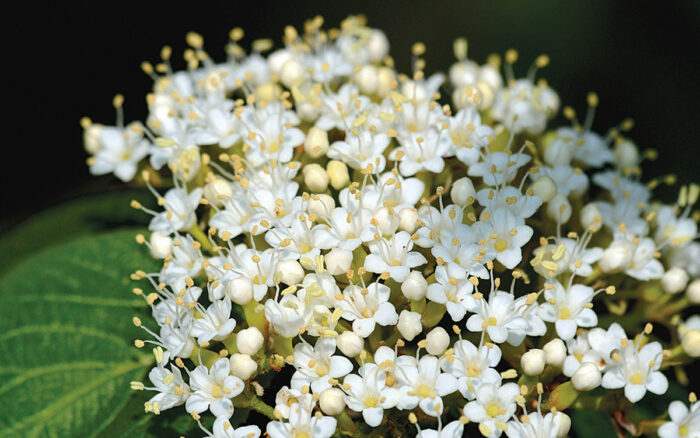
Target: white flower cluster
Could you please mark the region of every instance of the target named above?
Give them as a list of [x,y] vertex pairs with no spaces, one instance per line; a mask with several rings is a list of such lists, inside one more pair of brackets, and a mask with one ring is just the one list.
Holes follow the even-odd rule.
[[[201,35],[187,34],[186,71],[172,71],[168,47],[157,65],[143,63],[143,70],[154,78],[147,123],[122,124],[121,97],[115,98],[119,121],[114,128],[83,121],[91,172],[145,183],[156,197],[160,212],[132,204],[152,215],[149,239],[138,237],[164,265],[160,273],[135,272],[133,279],[148,279],[154,291],[134,290],[149,303],[157,327],[135,345],[153,344],[157,363],[149,375],[153,387],[134,381],[133,388],[156,391],[145,410],[157,413],[181,405],[197,420],[207,411],[217,418],[208,437],[259,437],[259,426],[234,427],[229,421],[236,407],[251,408],[271,418],[265,429],[269,437],[329,437],[336,432],[375,436],[416,432],[422,437],[461,437],[470,421],[487,437],[564,436],[571,422],[552,393],[566,388],[575,395],[599,387],[618,390],[631,402],[666,391],[665,364],[700,355],[700,332],[691,320],[681,325],[680,342],[664,348],[646,321],[679,325],[678,312],[700,299],[700,255],[696,218],[690,211],[700,192],[698,185],[683,186],[675,206],[651,201],[651,189],[672,177],[641,184],[639,163],[647,156],[621,134],[632,127],[628,120],[601,136],[591,130],[597,97],[590,93],[588,111],[582,125],[571,107],[563,109],[572,126],[547,131],[547,123],[560,109],[558,95],[534,74],[549,63],[540,55],[525,79],[514,79],[515,50],[505,53],[505,80],[496,55],[483,66],[467,58],[467,40],[455,41],[456,62],[447,75],[424,76],[423,44],[413,45],[413,75],[396,73],[383,32],[367,27],[362,17],[349,17],[338,29],[324,30],[319,17],[308,21],[301,35],[292,26],[284,29],[284,47],[273,51],[271,40],[256,40],[249,55],[239,46],[244,32],[233,29],[226,63],[215,63],[204,50]],[[697,430],[694,411],[671,405],[672,425],[661,429]],[[275,389],[261,384],[261,378],[279,373],[289,379]],[[645,331],[631,339],[609,316]],[[441,89],[452,90],[451,105],[442,103]],[[687,289],[687,298],[671,296]],[[608,329],[597,327],[604,316]]]

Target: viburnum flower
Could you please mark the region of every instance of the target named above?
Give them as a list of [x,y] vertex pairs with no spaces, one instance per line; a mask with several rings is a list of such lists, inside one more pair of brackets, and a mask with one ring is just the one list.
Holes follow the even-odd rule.
[[432,301],[445,305],[448,313],[455,322],[460,321],[464,318],[467,310],[467,297],[471,297],[471,293],[473,289],[473,284],[467,280],[465,271],[460,267],[454,264],[450,264],[446,266],[437,266],[435,274],[435,278],[437,282],[428,286],[426,297]]
[[275,421],[267,423],[266,432],[271,438],[281,438],[305,436],[311,438],[330,438],[336,430],[337,424],[337,420],[332,417],[320,415],[317,416],[312,414],[311,410],[304,409],[301,405],[297,403],[290,408],[289,422]]
[[545,288],[544,296],[547,301],[539,306],[539,314],[545,321],[555,323],[557,335],[564,341],[572,339],[575,335],[577,327],[593,327],[597,325],[598,321],[597,314],[588,306],[592,306],[591,301],[595,294],[594,290],[590,287],[577,284],[571,285],[566,291],[560,282],[551,283],[552,288]]
[[234,409],[231,399],[241,393],[244,388],[244,382],[239,378],[232,375],[228,358],[221,358],[216,360],[209,370],[206,366],[201,365],[194,369],[190,375],[190,380],[191,386],[194,391],[187,400],[186,407],[188,412],[201,413],[208,409],[217,417],[229,418],[233,415]]
[[468,310],[475,313],[468,318],[466,326],[468,330],[475,332],[485,331],[493,342],[498,343],[508,342],[514,345],[519,345],[528,328],[528,324],[527,320],[517,313],[515,305],[515,297],[511,293],[500,291],[492,291],[487,301],[481,294],[475,296],[469,305]]
[[438,359],[433,356],[425,355],[415,363],[399,363],[396,372],[397,379],[400,384],[399,390],[401,395],[397,405],[400,409],[412,409],[418,406],[429,416],[441,416],[444,406],[442,397],[449,395],[457,389],[457,379],[451,374],[441,372]]
[[360,367],[357,374],[350,374],[345,377],[343,381],[343,388],[346,392],[345,401],[350,409],[357,412],[361,412],[364,419],[367,424],[373,427],[379,426],[384,416],[384,410],[392,408],[399,402],[400,396],[399,392],[394,388],[386,387],[386,373],[378,366],[371,363],[367,363]]
[[349,360],[343,356],[334,354],[336,349],[336,341],[332,338],[319,338],[313,347],[309,344],[303,342],[296,345],[294,352],[294,364],[297,370],[292,377],[290,382],[293,389],[301,390],[305,387],[309,388],[315,393],[319,393],[331,386],[328,379],[336,379],[344,376],[351,372],[353,367]]
[[391,326],[396,324],[399,319],[393,304],[389,301],[391,289],[385,285],[378,283],[373,283],[365,287],[353,285],[348,286],[343,292],[343,299],[336,304],[343,311],[342,316],[345,319],[352,322],[352,327],[354,332],[363,338],[369,336],[375,329],[376,324],[383,326]]
[[389,273],[389,277],[399,282],[404,280],[412,268],[425,264],[427,261],[423,255],[416,251],[411,251],[413,247],[413,242],[410,234],[404,231],[400,231],[394,235],[388,240],[378,235],[369,244],[371,253],[365,259],[364,266],[367,271],[380,274],[387,272]]
[[475,397],[475,391],[483,382],[499,382],[501,378],[500,374],[495,368],[501,360],[502,354],[500,348],[496,345],[483,345],[478,348],[473,344],[466,340],[460,340],[454,343],[454,354],[440,359],[441,367],[447,372],[458,378],[459,391],[467,399],[472,401]]
[[516,410],[516,405],[515,398],[520,394],[520,389],[516,383],[508,383],[502,384],[500,380],[496,382],[483,382],[476,390],[474,401],[469,401],[464,407],[464,413],[471,421],[479,423],[479,429],[484,436],[491,437],[495,437],[500,436],[502,429],[498,427],[498,423],[505,423],[513,416]]
[[668,411],[671,421],[665,423],[658,428],[658,435],[662,438],[696,437],[700,435],[700,404],[696,401],[692,401],[689,408],[682,401],[674,401],[669,404]]

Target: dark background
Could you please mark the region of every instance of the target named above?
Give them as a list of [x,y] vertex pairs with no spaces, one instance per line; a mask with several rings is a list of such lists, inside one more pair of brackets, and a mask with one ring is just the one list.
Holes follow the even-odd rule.
[[[110,102],[115,93],[124,93],[126,120],[145,119],[145,96],[152,83],[138,68],[142,60],[157,61],[161,46],[168,44],[174,48],[174,59],[180,60],[186,31],[195,30],[203,34],[208,52],[219,61],[224,59],[223,49],[230,28],[241,25],[246,31],[245,45],[256,38],[269,37],[279,43],[284,25],[292,24],[299,28],[305,19],[320,13],[326,18],[326,27],[335,26],[349,13],[365,13],[371,26],[384,29],[392,45],[391,51],[400,70],[407,71],[411,44],[421,40],[427,45],[427,71],[446,70],[453,60],[452,41],[462,35],[469,39],[469,57],[481,62],[491,53],[517,47],[522,57],[515,70],[523,76],[533,59],[542,52],[551,55],[551,65],[541,73],[559,93],[563,103],[584,112],[586,92],[597,91],[601,102],[593,128],[602,133],[628,116],[637,122],[631,134],[641,148],[654,147],[662,153],[656,163],[645,165],[645,178],[674,171],[682,182],[698,181],[696,169],[700,161],[697,128],[700,117],[700,87],[698,83],[700,28],[700,1],[653,2],[596,0],[538,1],[357,1],[347,2],[315,1],[274,3],[248,0],[217,2],[68,2],[64,4],[24,1],[2,11],[3,96],[7,113],[3,116],[1,177],[2,207],[0,229],[5,229],[41,209],[67,199],[120,186],[114,178],[89,176],[78,120],[85,114],[97,122],[113,124],[115,116]],[[660,195],[671,198],[675,189]]]

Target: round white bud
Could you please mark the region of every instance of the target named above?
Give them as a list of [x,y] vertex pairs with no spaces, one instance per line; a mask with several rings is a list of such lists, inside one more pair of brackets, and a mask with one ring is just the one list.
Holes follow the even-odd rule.
[[319,194],[309,199],[307,206],[307,210],[309,214],[314,214],[322,218],[329,219],[335,207],[335,202],[332,196],[325,194]]
[[471,180],[467,177],[463,177],[454,181],[452,188],[450,192],[450,196],[453,202],[459,206],[464,207],[473,203],[475,195],[475,189],[473,184]]
[[355,81],[358,87],[359,91],[365,94],[373,94],[377,91],[378,83],[378,70],[376,66],[368,64],[361,67],[359,71],[355,75]]
[[327,163],[326,168],[327,173],[330,181],[331,186],[336,190],[340,190],[349,184],[350,179],[348,169],[345,163],[337,160],[332,160]]
[[411,207],[407,207],[402,209],[399,213],[399,230],[407,231],[407,232],[412,234],[418,227],[419,216],[416,209]]
[[378,228],[382,235],[393,235],[399,227],[400,222],[400,218],[391,210],[391,211],[386,207],[381,207],[375,212],[374,217],[378,223],[377,229]]
[[352,331],[348,330],[339,335],[336,340],[338,349],[347,357],[355,357],[361,354],[363,350],[364,344],[364,340],[359,336]]
[[253,293],[254,289],[252,281],[245,277],[239,277],[226,282],[226,293],[234,303],[241,305],[248,304],[253,298]]
[[367,45],[370,61],[375,62],[380,62],[388,55],[389,51],[389,42],[385,34],[380,30],[376,29],[372,29],[369,40]]
[[290,50],[285,49],[281,49],[275,51],[268,56],[267,60],[270,71],[272,74],[279,75],[281,72],[283,65],[292,58],[292,54]]
[[312,158],[319,158],[325,155],[329,148],[329,144],[328,135],[326,131],[320,128],[314,126],[309,129],[304,144],[304,152]]
[[629,248],[625,245],[616,245],[608,248],[604,251],[602,256],[598,263],[600,270],[605,273],[617,271],[621,270],[627,267],[631,261],[632,254]]
[[259,85],[255,88],[254,93],[257,101],[262,102],[271,103],[279,100],[282,90],[278,84],[274,83],[267,82]]
[[557,434],[557,438],[561,438],[565,437],[569,433],[571,426],[571,419],[568,415],[561,411],[557,411],[555,416],[559,417],[559,428]]
[[574,152],[576,145],[573,141],[560,138],[556,138],[546,145],[544,153],[544,161],[551,166],[563,165],[565,166],[570,164],[573,158]]
[[347,273],[350,270],[353,259],[353,254],[350,250],[339,248],[333,248],[323,257],[328,271],[332,275],[338,275]]
[[661,279],[661,284],[663,288],[667,293],[674,294],[683,291],[688,283],[689,279],[688,275],[684,269],[676,267],[670,269],[664,273]]
[[150,252],[153,257],[161,259],[165,258],[172,253],[172,245],[173,239],[169,236],[162,233],[158,231],[154,231],[150,237]]
[[589,391],[598,387],[601,383],[602,378],[601,373],[597,365],[587,362],[581,365],[576,371],[571,378],[572,386],[578,391]]
[[551,201],[557,194],[557,190],[555,185],[552,179],[545,175],[543,175],[538,178],[534,182],[531,187],[535,195],[541,198],[544,203]]
[[97,153],[102,147],[101,136],[103,125],[99,124],[92,124],[85,129],[83,135],[83,141],[86,152],[93,154]]
[[296,112],[300,119],[306,121],[310,122],[314,122],[319,116],[321,112],[319,106],[315,105],[314,102],[305,101],[303,102],[296,102]]
[[234,353],[230,358],[231,373],[235,376],[245,381],[251,378],[257,370],[257,364],[248,354]]
[[630,140],[625,139],[616,143],[614,149],[614,153],[616,161],[618,167],[623,169],[635,167],[639,164],[639,153],[636,145]]
[[327,189],[329,182],[329,175],[319,164],[314,163],[308,164],[303,167],[304,183],[312,192],[323,192]]
[[565,343],[560,338],[555,338],[548,342],[543,346],[543,350],[545,354],[545,363],[555,366],[562,366],[567,356],[567,349]]
[[381,97],[387,97],[392,90],[392,85],[395,80],[395,74],[393,70],[387,67],[381,67],[379,70],[378,78],[377,95]]
[[319,404],[321,409],[326,415],[333,416],[341,414],[344,410],[346,405],[344,398],[344,394],[339,388],[328,388],[321,392],[319,399]]
[[216,206],[221,206],[224,200],[228,199],[234,194],[230,183],[224,179],[216,177],[214,181],[208,183],[204,186],[203,191],[204,198],[212,204]]
[[280,71],[279,77],[282,84],[288,88],[292,88],[297,82],[304,78],[305,74],[304,67],[300,63],[293,59],[288,59],[283,65]]
[[688,286],[686,291],[686,295],[689,301],[694,304],[700,304],[700,279],[696,279],[691,282]]
[[521,366],[524,373],[529,376],[536,376],[541,374],[544,370],[546,359],[546,354],[543,350],[539,349],[531,349],[524,353],[521,359]]
[[302,266],[299,262],[295,260],[287,259],[288,260],[283,260],[278,263],[277,272],[279,272],[281,275],[280,281],[285,284],[290,285],[295,285],[301,282],[304,278],[305,274],[304,270]]
[[438,326],[433,329],[427,334],[426,339],[426,349],[428,353],[436,356],[442,354],[446,350],[449,345],[450,341],[450,336],[444,328]]
[[572,209],[571,205],[566,197],[558,193],[554,198],[550,200],[547,206],[547,213],[550,218],[556,221],[561,224],[568,222],[571,217],[572,213]]
[[254,327],[249,327],[238,332],[236,336],[236,345],[239,351],[244,354],[253,355],[258,352],[263,345],[264,337],[258,328]]
[[681,346],[684,352],[691,357],[700,357],[700,330],[691,329],[686,331],[683,335],[681,341]]
[[597,231],[601,228],[602,224],[602,214],[599,209],[597,205],[593,203],[589,203],[582,208],[580,215],[580,219],[583,226],[587,229],[591,229]]
[[413,340],[416,336],[422,332],[421,313],[413,312],[407,310],[403,310],[399,316],[397,327],[401,335],[408,341]]
[[405,297],[413,301],[419,300],[425,297],[427,291],[428,285],[427,281],[421,272],[413,270],[407,275],[401,285],[401,290]]

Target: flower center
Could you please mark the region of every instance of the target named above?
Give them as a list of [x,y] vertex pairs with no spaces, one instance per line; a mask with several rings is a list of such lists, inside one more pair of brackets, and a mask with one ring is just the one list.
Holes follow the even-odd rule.
[[488,325],[491,326],[497,326],[498,324],[498,322],[496,318],[492,316],[488,318]]
[[255,275],[255,276],[253,279],[253,283],[259,285],[266,284],[266,276]]
[[217,398],[221,398],[223,397],[222,386],[218,385],[214,385],[211,392],[214,397]]
[[567,307],[562,307],[564,308],[560,308],[560,318],[563,319],[569,319],[571,316],[571,312],[569,308]]
[[678,432],[680,436],[686,436],[689,434],[689,430],[688,426],[684,425],[680,425],[678,429]]
[[427,398],[430,394],[430,388],[426,385],[425,384],[421,384],[417,391],[419,396],[423,398]]
[[508,247],[508,242],[504,239],[499,239],[495,242],[494,247],[494,248],[497,252],[501,252],[505,251]]
[[309,434],[305,432],[299,432],[295,434],[295,438],[310,438]]
[[308,243],[304,242],[299,245],[299,248],[302,253],[306,253],[312,250],[312,248]]
[[494,418],[500,415],[501,413],[501,408],[495,403],[491,403],[487,408],[486,410],[488,414],[489,415]]
[[365,400],[365,406],[369,408],[376,408],[378,403],[376,398],[372,397],[366,397]]
[[636,385],[638,385],[642,383],[644,379],[644,377],[640,372],[636,372],[631,376],[629,380],[631,384]]
[[471,365],[467,368],[467,372],[468,376],[473,378],[478,376],[481,370],[479,366],[477,365]]

